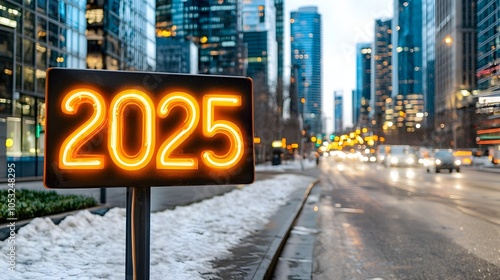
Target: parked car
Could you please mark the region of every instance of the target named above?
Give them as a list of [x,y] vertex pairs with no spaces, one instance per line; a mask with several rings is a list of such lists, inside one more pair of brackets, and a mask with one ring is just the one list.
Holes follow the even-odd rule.
[[433,169],[437,174],[443,169],[447,169],[451,174],[454,169],[456,172],[460,172],[461,161],[454,156],[453,150],[449,149],[441,149],[435,151],[432,158],[426,161],[424,164],[426,167],[427,172],[429,172]]

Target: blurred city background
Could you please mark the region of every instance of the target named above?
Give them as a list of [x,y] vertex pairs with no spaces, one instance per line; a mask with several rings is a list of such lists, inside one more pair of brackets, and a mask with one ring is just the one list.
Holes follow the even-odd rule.
[[[325,60],[324,39],[334,35],[337,27],[323,26],[324,16],[317,6],[305,4],[285,14],[286,0],[54,0],[0,0],[0,143],[0,167],[14,161],[18,177],[43,175],[46,69],[56,67],[241,76],[250,76],[254,82],[255,137],[256,159],[258,163],[270,161],[278,165],[284,160],[341,150],[375,151],[382,144],[464,149],[477,153],[488,153],[495,163],[500,146],[500,0],[395,0],[390,6],[392,17],[373,18],[373,39],[357,43],[353,58],[355,62],[356,86],[349,90],[342,89],[324,92],[323,81],[339,77],[324,77],[325,69],[340,62]],[[6,168],[0,168],[0,177],[6,177]],[[329,1],[331,9],[336,9],[336,1]]]

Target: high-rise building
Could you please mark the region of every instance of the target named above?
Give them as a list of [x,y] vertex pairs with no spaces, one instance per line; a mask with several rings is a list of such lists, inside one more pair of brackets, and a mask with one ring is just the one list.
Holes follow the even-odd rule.
[[343,91],[335,91],[334,94],[334,132],[339,133],[343,131]]
[[371,96],[371,80],[372,70],[371,66],[372,54],[372,47],[371,43],[358,43],[356,46],[356,97],[353,101],[354,113],[353,118],[355,127],[366,127],[369,123],[369,114],[371,110],[370,104]]
[[[264,86],[268,92],[275,93],[278,71],[276,31],[275,24],[275,15],[274,2],[271,0],[247,0],[243,6],[243,36],[247,51],[247,75]],[[272,96],[274,105],[276,105],[275,96]]]
[[46,71],[48,67],[60,67],[85,68],[85,62],[87,51],[85,32],[86,24],[85,15],[86,1],[79,0],[41,1],[26,1],[2,0],[0,6],[0,141],[6,145],[0,145],[0,177],[6,177],[6,161],[16,164],[16,177],[31,176],[39,176],[43,174],[44,135],[45,127],[45,91]]
[[478,124],[477,136],[479,140],[476,144],[494,146],[495,150],[500,150],[500,136],[498,132],[498,127],[500,127],[500,27],[500,0],[477,0],[477,53],[477,71],[476,73],[479,92],[477,105],[478,109],[480,122]]
[[392,75],[393,80],[392,87],[392,99],[394,110],[393,114],[394,124],[389,130],[393,129],[397,130],[397,139],[391,137],[391,141],[408,144],[417,144],[425,134],[422,128],[422,124],[424,120],[425,109],[424,104],[422,68],[422,28],[423,24],[422,17],[422,0],[394,0],[394,7],[395,5],[392,32],[393,36],[392,39],[393,49],[392,64],[393,68]]
[[[457,0],[452,6],[447,0],[437,0],[435,4],[436,15],[435,22],[436,41],[435,78],[441,82],[435,83],[436,130],[442,131],[444,146],[456,148],[472,147],[475,143],[475,138],[470,110],[461,110],[463,97],[469,97],[476,88],[476,79],[475,75],[476,63],[476,0]],[[449,135],[453,137],[444,137]]]
[[156,33],[158,37],[176,38],[180,40],[192,41],[198,48],[198,73],[202,74],[233,75],[241,76],[246,74],[246,52],[243,42],[242,19],[242,0],[229,1],[209,0],[157,0],[156,19]]
[[321,48],[322,37],[321,16],[318,12],[317,7],[309,6],[300,8],[296,11],[292,11],[290,16],[291,36],[291,62],[292,66],[296,66],[298,70],[298,79],[297,83],[299,100],[305,101],[299,104],[299,112],[304,118],[304,126],[308,133],[319,134],[323,133],[322,120],[322,58],[322,46]]
[[[434,122],[435,118],[435,73],[435,44],[436,40],[435,25],[435,4],[436,0],[423,0],[423,16],[424,20],[423,27],[423,49],[422,53],[423,61],[423,81],[424,103],[425,108],[423,126],[424,130],[427,130],[427,135],[430,136],[433,132],[435,126]],[[429,137],[425,141],[424,145],[434,145],[433,140]]]
[[378,134],[382,132],[382,128],[388,125],[385,118],[386,108],[386,100],[391,97],[392,91],[392,20],[390,19],[386,20],[378,19],[375,22],[374,32],[375,36],[372,48],[371,73],[371,95],[370,106],[372,109],[370,113],[370,118],[372,121],[372,127]]
[[284,91],[284,4],[284,0],[274,0],[274,2],[276,13],[275,20],[276,32],[277,50],[278,48],[277,56],[278,68],[276,92],[276,97],[278,106],[278,110],[282,117],[283,113]]
[[252,78],[254,82],[253,90],[254,98],[254,130],[255,136],[260,138],[264,148],[271,147],[272,140],[281,139],[281,130],[282,128],[278,110],[278,104],[276,99],[277,65],[278,67],[277,54],[276,27],[274,0],[246,0],[243,6],[243,36],[247,51],[248,62],[246,71],[248,76]]
[[151,71],[155,70],[156,64],[155,21],[155,0],[140,0],[136,1],[128,0],[87,0],[87,9],[86,13],[87,25],[87,44],[88,48],[87,59],[87,68],[92,69],[125,70],[144,70]]

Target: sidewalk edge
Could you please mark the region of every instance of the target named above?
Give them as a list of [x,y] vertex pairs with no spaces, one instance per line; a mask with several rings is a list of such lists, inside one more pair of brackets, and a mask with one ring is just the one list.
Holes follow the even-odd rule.
[[271,244],[266,251],[263,259],[252,278],[250,279],[258,280],[267,279],[271,279],[274,270],[284,247],[292,229],[296,221],[299,216],[306,201],[313,187],[321,181],[317,178],[315,181],[310,183],[307,187],[301,202],[300,202],[295,211],[294,215],[291,216],[276,236]]

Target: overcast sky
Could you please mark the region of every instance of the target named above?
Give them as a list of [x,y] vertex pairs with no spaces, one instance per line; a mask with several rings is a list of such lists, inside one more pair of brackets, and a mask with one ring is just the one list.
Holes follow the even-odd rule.
[[351,104],[351,92],[355,87],[355,46],[357,42],[372,42],[374,34],[373,28],[375,19],[382,18],[392,18],[393,12],[393,0],[284,0],[285,18],[285,69],[290,69],[290,43],[289,39],[290,33],[290,26],[289,19],[291,11],[295,11],[304,6],[317,6],[322,17],[323,53],[323,109],[327,119],[327,133],[333,132],[333,90],[344,90],[344,126],[352,125]]

